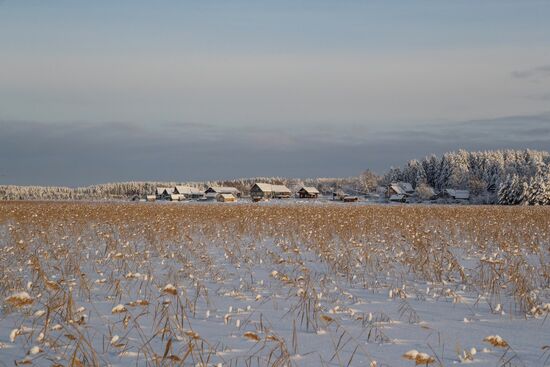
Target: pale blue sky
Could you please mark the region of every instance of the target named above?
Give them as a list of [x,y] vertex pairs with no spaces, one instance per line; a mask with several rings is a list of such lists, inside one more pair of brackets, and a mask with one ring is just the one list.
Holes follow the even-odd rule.
[[[309,176],[352,175],[364,167],[382,168],[430,153],[447,150],[440,141],[396,143],[390,155],[372,156],[372,142],[382,135],[405,129],[445,129],[469,121],[509,121],[510,117],[533,117],[546,128],[550,97],[550,1],[470,1],[462,0],[404,1],[142,1],[0,0],[0,116],[5,136],[16,142],[10,151],[0,150],[0,182],[77,184],[130,179],[180,178],[195,179],[266,174]],[[163,155],[164,135],[174,126],[194,142],[201,141],[201,148],[184,154],[197,155],[171,172],[168,164],[150,173],[138,166],[124,170],[108,160],[93,160],[94,150],[82,152],[76,146],[50,159],[52,140],[43,141],[43,150],[35,155],[45,173],[25,173],[16,167],[23,164],[8,158],[27,156],[19,151],[29,147],[21,133],[30,139],[37,126],[54,133],[59,145],[70,136],[66,131],[106,129],[92,145],[100,147],[109,138],[108,131],[124,127],[153,137],[158,145],[149,147],[155,160],[173,158]],[[342,148],[339,158],[324,157],[308,165],[291,161],[269,171],[262,162],[251,160],[233,170],[224,170],[218,157],[205,153],[217,151],[229,140],[228,155],[245,146],[238,154],[245,156],[259,154],[274,162],[316,150]],[[117,156],[121,167],[132,160],[134,146],[120,138]],[[550,148],[533,135],[533,140],[505,140],[508,146]],[[72,169],[67,157],[88,161],[88,175],[84,178]],[[464,146],[480,149],[501,144],[463,141],[448,145],[449,149]],[[356,157],[358,146],[368,146],[369,157]],[[203,156],[202,166],[188,162],[199,162],[198,150]],[[179,154],[176,147],[165,154]],[[241,128],[249,133],[237,135]]]

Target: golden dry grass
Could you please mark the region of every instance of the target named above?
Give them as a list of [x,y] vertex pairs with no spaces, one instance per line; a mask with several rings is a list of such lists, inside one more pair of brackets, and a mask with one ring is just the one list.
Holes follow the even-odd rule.
[[[284,205],[178,205],[101,203],[0,202],[0,265],[0,292],[6,308],[19,309],[38,304],[43,310],[36,331],[52,350],[59,351],[63,345],[65,365],[101,365],[106,362],[86,331],[86,312],[75,305],[75,296],[91,300],[97,286],[106,291],[119,328],[133,330],[141,337],[140,355],[156,366],[168,361],[182,364],[187,360],[206,365],[221,349],[192,329],[189,321],[198,311],[198,304],[209,304],[209,288],[205,282],[222,282],[231,275],[218,267],[206,244],[220,251],[232,266],[246,269],[253,264],[262,264],[274,282],[286,288],[295,303],[290,309],[296,328],[308,329],[333,328],[345,334],[335,315],[348,310],[319,308],[320,300],[332,285],[327,278],[316,275],[309,262],[315,258],[330,269],[332,275],[359,287],[384,292],[401,302],[400,313],[413,324],[419,319],[406,300],[416,291],[405,287],[407,276],[434,284],[432,293],[456,303],[462,302],[461,295],[444,284],[458,284],[482,296],[495,312],[500,312],[503,303],[511,313],[541,317],[549,307],[540,300],[540,291],[550,287],[550,209],[542,207]],[[284,365],[289,362],[290,350],[299,348],[297,339],[290,346],[260,319],[255,329],[240,334],[252,342],[269,341],[276,347],[255,351],[270,361],[265,365]],[[179,264],[164,280],[156,279],[152,256]],[[227,294],[237,299],[247,292],[254,294],[255,302],[264,302],[262,295],[255,293],[254,282],[243,280],[241,289],[233,289]],[[123,355],[127,341],[122,335],[106,335],[105,348],[116,348]],[[140,314],[135,308],[154,314],[154,331],[143,331],[139,322]],[[420,352],[410,359],[420,364],[433,364],[436,358]],[[377,274],[387,274],[403,280],[403,284],[384,284]],[[374,325],[371,315],[353,315],[358,323]],[[379,342],[387,339],[382,330],[374,329],[372,339]],[[150,338],[162,339],[162,351],[151,348]],[[137,296],[124,288],[128,281],[140,288]],[[13,339],[28,334],[27,329],[15,329]],[[21,276],[21,267],[30,269],[31,281]],[[259,246],[265,240],[274,241],[271,249]],[[231,310],[223,319],[226,324],[233,322]],[[52,330],[61,331],[62,337],[51,338]],[[175,349],[173,341],[183,342],[183,349]],[[335,358],[339,358],[340,346],[335,346]],[[97,279],[91,279],[90,269],[94,269]],[[186,287],[181,286],[182,279],[186,279]]]

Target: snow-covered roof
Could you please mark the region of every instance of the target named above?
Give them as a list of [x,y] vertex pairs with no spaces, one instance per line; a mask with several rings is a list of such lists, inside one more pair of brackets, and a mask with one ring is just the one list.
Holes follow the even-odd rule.
[[406,191],[397,183],[392,183],[391,185],[390,183],[390,187],[396,194],[397,195],[402,195],[406,194]]
[[398,183],[405,192],[410,193],[414,192],[414,190],[411,183],[407,182],[400,182]]
[[157,187],[156,189],[156,193],[157,195],[161,195],[165,193],[168,195],[171,195],[174,191],[174,189],[173,188],[163,187]]
[[278,193],[291,193],[291,190],[285,186],[283,185],[271,185],[272,187],[272,191]]
[[211,186],[205,191],[212,192],[223,194],[236,194],[240,192],[237,188],[233,187],[215,186]]
[[261,191],[266,192],[272,192],[272,185],[267,183],[255,183],[255,187],[256,185]]
[[257,183],[255,184],[261,191],[266,192],[287,193],[291,193],[290,189],[283,185],[274,185],[266,183]]
[[411,184],[407,182],[394,182],[390,184],[390,187],[397,195],[401,195],[410,194],[414,192],[414,190]]
[[181,186],[179,185],[175,187],[174,192],[185,195],[201,194],[203,193],[200,189],[189,186]]
[[303,186],[300,190],[300,191],[304,190],[306,193],[311,194],[319,194],[319,192],[317,188],[313,187],[309,187]]
[[466,200],[468,200],[470,196],[470,194],[469,190],[461,190],[451,189],[447,189],[445,190],[448,195],[455,199]]

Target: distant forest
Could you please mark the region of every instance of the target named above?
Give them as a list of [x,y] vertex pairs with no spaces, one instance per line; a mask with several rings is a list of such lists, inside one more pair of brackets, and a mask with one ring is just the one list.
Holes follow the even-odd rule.
[[397,181],[409,182],[417,189],[422,186],[432,187],[436,192],[449,188],[470,190],[472,201],[478,203],[513,205],[513,204],[544,205],[550,204],[550,154],[545,151],[521,150],[500,150],[476,152],[460,151],[447,153],[440,157],[432,155],[420,160],[411,160],[403,167],[390,169],[381,180],[382,184]]
[[456,152],[449,152],[441,156],[431,155],[420,160],[411,160],[401,167],[392,167],[384,175],[380,176],[368,170],[355,177],[341,178],[322,178],[302,179],[275,177],[263,177],[201,182],[130,182],[101,184],[78,188],[4,185],[0,187],[0,199],[5,200],[124,200],[154,194],[157,186],[172,187],[176,185],[187,185],[203,189],[213,185],[237,187],[245,196],[254,182],[265,182],[275,184],[284,184],[294,191],[298,190],[302,185],[317,187],[322,194],[326,195],[339,191],[344,191],[354,195],[359,195],[383,191],[382,187],[392,182],[408,182],[419,192],[433,191],[439,192],[445,189],[462,189],[471,191],[470,202],[482,204],[524,205],[550,205],[550,153],[544,151],[522,150],[503,150],[472,152],[461,150]]

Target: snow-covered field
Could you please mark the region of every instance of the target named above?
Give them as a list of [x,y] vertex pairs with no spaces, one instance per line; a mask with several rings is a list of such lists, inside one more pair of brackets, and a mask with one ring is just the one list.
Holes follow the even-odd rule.
[[233,366],[404,366],[424,365],[443,366],[466,363],[478,366],[550,366],[550,209],[541,207],[401,206],[310,205],[306,203],[287,205],[240,204],[185,205],[78,203],[0,203],[0,293],[2,304],[0,316],[0,365],[29,364],[44,366],[134,366],[138,365]]

